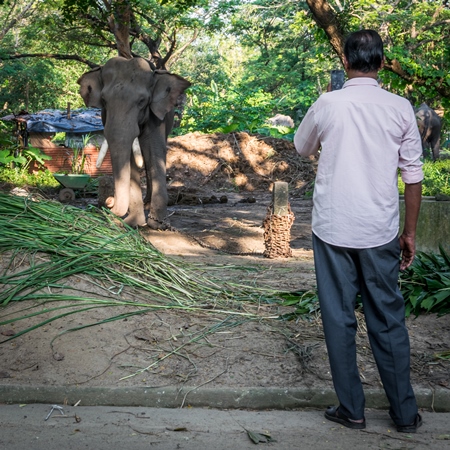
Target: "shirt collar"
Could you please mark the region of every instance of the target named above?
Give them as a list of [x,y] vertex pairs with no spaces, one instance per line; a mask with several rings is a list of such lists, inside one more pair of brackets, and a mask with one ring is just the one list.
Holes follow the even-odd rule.
[[374,79],[369,77],[356,77],[358,78],[353,78],[349,80],[344,83],[343,88],[355,86],[360,86],[367,85],[377,87],[379,87],[378,81]]

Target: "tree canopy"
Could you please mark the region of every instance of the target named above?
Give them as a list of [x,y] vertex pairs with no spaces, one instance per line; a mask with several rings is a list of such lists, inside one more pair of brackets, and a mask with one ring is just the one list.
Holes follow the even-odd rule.
[[238,124],[250,130],[270,115],[279,112],[299,120],[310,105],[327,86],[331,69],[342,69],[343,43],[348,32],[363,28],[373,28],[380,32],[385,44],[386,64],[380,76],[384,85],[394,92],[407,97],[414,104],[426,102],[436,109],[443,109],[447,118],[450,101],[450,8],[447,1],[427,0],[406,1],[400,0],[309,0],[302,2],[290,0],[109,0],[4,0],[0,2],[0,101],[5,111],[34,110],[50,107],[64,107],[67,101],[78,107],[83,104],[77,93],[76,80],[85,70],[102,64],[112,56],[143,57],[156,69],[168,69],[188,78],[193,84],[190,93],[191,116],[187,116],[187,129],[192,130],[201,125],[207,131]]

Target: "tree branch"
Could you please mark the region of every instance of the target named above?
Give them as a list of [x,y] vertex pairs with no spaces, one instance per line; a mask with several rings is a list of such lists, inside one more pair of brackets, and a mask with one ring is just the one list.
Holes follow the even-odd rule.
[[[11,19],[9,23],[5,25],[1,31],[0,32],[0,42],[8,32],[10,30],[21,20],[26,17],[27,17],[32,14],[33,11],[29,11],[33,6],[36,0],[32,0],[26,5],[25,5],[23,9],[15,18]],[[11,12],[12,10],[14,8],[11,8]]]
[[305,0],[318,26],[324,30],[334,50],[343,63],[344,51],[344,37],[340,26],[335,14],[326,0]]
[[197,38],[199,34],[199,30],[195,29],[193,34],[191,38],[180,48],[172,53],[170,60],[170,62],[169,67],[176,61],[189,45],[191,45]]
[[59,60],[73,60],[81,62],[87,65],[92,69],[101,66],[77,55],[61,54],[37,53],[28,53],[26,54],[12,54],[0,57],[0,61],[5,60],[12,60],[26,58],[46,58],[50,59],[51,58]]
[[385,62],[384,68],[394,73],[407,82],[413,84],[417,86],[433,86],[440,95],[447,98],[450,98],[450,88],[445,84],[445,80],[443,78],[437,79],[429,77],[419,77],[410,75],[405,72],[398,61],[396,59]]
[[[329,4],[327,0],[305,0],[318,26],[324,30],[334,50],[343,62],[344,53],[344,39],[338,19]],[[450,98],[450,88],[445,82],[444,78],[437,78],[423,76],[409,75],[402,67],[398,60],[394,59],[386,61],[384,67],[409,83],[418,86],[432,86],[442,97]],[[429,28],[447,23],[448,19],[428,25]]]

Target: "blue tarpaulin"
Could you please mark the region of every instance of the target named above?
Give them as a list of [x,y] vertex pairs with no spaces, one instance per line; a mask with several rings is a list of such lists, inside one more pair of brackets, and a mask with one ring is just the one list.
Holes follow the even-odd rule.
[[[101,120],[101,109],[88,108],[90,109],[78,109],[70,111],[70,118],[67,117],[67,111],[48,109],[32,114],[26,114],[14,117],[18,120],[27,122],[27,132],[56,132],[85,133],[94,132],[103,130],[103,124]],[[2,119],[7,120],[15,119],[9,116]]]

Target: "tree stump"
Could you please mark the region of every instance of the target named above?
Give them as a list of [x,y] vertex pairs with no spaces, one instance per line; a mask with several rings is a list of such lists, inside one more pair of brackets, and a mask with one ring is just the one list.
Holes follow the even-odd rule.
[[112,176],[102,176],[98,178],[99,183],[98,190],[98,208],[107,207],[106,200],[110,197],[114,197],[114,181]]

